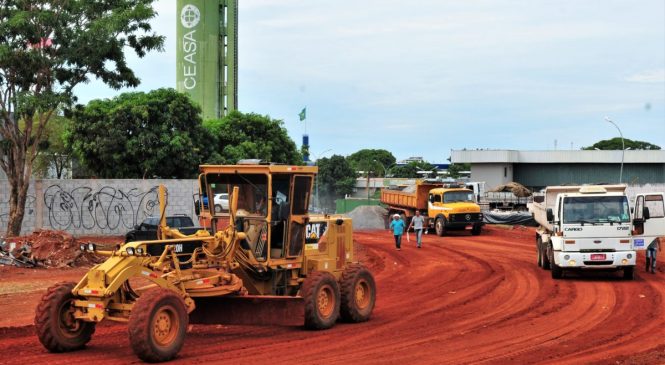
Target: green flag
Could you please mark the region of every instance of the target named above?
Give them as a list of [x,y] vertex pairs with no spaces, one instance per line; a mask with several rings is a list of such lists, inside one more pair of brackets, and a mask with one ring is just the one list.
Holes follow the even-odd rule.
[[299,119],[300,121],[304,121],[306,118],[306,108],[307,107],[303,108],[301,112],[299,114]]

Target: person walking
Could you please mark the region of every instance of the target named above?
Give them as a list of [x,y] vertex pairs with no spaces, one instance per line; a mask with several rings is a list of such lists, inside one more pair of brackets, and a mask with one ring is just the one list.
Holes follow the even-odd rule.
[[413,217],[412,218],[408,228],[407,227],[407,232],[412,226],[414,229],[414,233],[416,234],[417,244],[417,248],[421,248],[422,242],[422,237],[424,221],[424,217],[421,215],[420,211],[416,210],[415,216]]
[[405,225],[399,214],[394,214],[393,219],[390,224],[389,229],[392,230],[395,239],[396,249],[401,251],[401,238],[404,232]]
[[655,238],[648,247],[646,251],[646,272],[652,271],[651,273],[655,274],[656,268],[656,260],[658,252],[660,248],[660,238]]

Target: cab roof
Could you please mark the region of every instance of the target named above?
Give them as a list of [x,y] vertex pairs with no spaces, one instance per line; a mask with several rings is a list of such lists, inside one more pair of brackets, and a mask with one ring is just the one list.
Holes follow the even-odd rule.
[[199,170],[200,173],[236,173],[259,174],[283,173],[300,174],[318,174],[318,166],[276,165],[278,164],[240,164],[238,165],[200,165]]
[[463,188],[434,188],[436,189],[431,189],[430,192],[436,194],[441,194],[446,192],[457,191],[468,192],[472,193],[473,191],[469,189]]

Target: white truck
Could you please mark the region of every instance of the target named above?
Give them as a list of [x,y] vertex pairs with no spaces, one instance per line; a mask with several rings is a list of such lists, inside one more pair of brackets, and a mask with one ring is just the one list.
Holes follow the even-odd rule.
[[481,207],[482,210],[520,211],[526,211],[528,204],[531,200],[531,197],[518,197],[512,192],[507,191],[497,192],[491,192],[486,190],[486,182],[467,182],[463,184],[467,187],[466,188],[473,191],[477,202]]
[[544,269],[550,269],[552,278],[557,279],[562,278],[566,270],[586,269],[623,270],[624,279],[633,279],[636,262],[637,251],[646,249],[658,236],[665,236],[665,194],[659,193],[637,194],[634,209],[630,208],[625,185],[585,185],[581,186],[552,186],[545,189],[544,195],[534,198],[534,202],[528,207],[539,225],[536,236],[537,264]]

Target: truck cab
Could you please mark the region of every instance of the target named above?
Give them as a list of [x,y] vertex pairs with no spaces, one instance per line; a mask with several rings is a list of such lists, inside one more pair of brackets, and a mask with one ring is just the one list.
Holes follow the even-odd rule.
[[439,188],[431,189],[428,196],[427,216],[433,221],[435,231],[438,235],[442,235],[447,230],[463,230],[469,227],[473,235],[477,235],[481,233],[482,221],[482,214],[473,192],[469,189],[458,187],[445,187]]
[[[657,230],[651,230],[651,236],[644,236],[644,229],[641,235],[634,227],[644,227],[646,220],[650,219],[649,209],[643,207],[645,197],[638,196],[638,208],[632,212],[637,213],[631,218],[631,209],[624,185],[606,187],[600,186],[584,186],[557,192],[557,189],[551,189],[548,197],[551,201],[545,211],[546,218],[534,211],[534,217],[541,225],[538,230],[537,237],[538,265],[546,269],[551,269],[553,278],[561,278],[564,272],[569,270],[592,269],[623,270],[624,279],[633,279],[636,262],[637,250],[646,248],[658,233],[665,234]],[[662,193],[648,195],[653,203],[660,201],[660,211],[662,211]],[[652,209],[657,209],[652,202]]]

